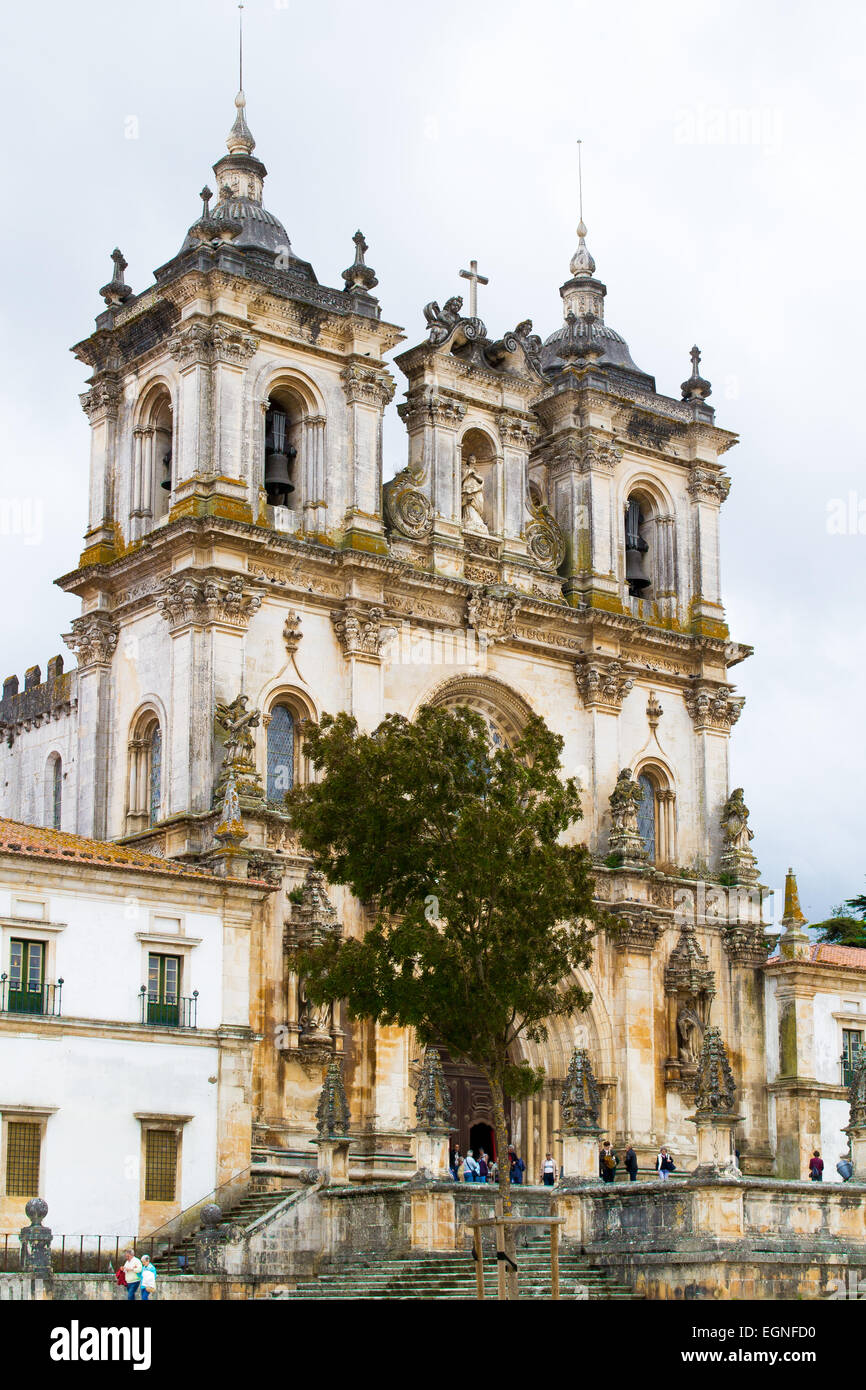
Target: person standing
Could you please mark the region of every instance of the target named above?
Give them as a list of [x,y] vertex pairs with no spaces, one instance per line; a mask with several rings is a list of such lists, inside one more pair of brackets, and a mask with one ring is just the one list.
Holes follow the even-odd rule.
[[523,1181],[523,1175],[525,1171],[525,1163],[518,1155],[515,1146],[510,1145],[508,1149],[508,1157],[510,1168],[510,1180],[513,1185],[522,1185]]
[[142,1264],[135,1255],[134,1250],[130,1249],[125,1252],[127,1257],[123,1267],[127,1293],[127,1300],[134,1300],[139,1289],[142,1271]]
[[479,1165],[471,1149],[467,1154],[464,1163],[464,1182],[469,1183],[473,1183],[480,1181],[479,1174]]
[[552,1154],[548,1152],[546,1155],[542,1165],[542,1177],[543,1185],[548,1186],[553,1186],[556,1179],[556,1165],[553,1159]]
[[600,1155],[600,1175],[605,1183],[613,1183],[615,1180],[616,1169],[618,1165],[618,1159],[609,1141],[605,1141],[602,1147]]
[[624,1166],[629,1176],[629,1180],[634,1183],[637,1179],[638,1169],[638,1158],[631,1142],[628,1145],[624,1158]]
[[675,1171],[675,1165],[669,1151],[663,1145],[656,1160],[656,1169],[658,1172],[660,1180],[665,1181],[668,1179],[670,1173]]
[[809,1175],[811,1181],[822,1182],[823,1178],[824,1163],[820,1155],[820,1151],[815,1150],[809,1162]]
[[488,1180],[489,1170],[488,1158],[486,1152],[481,1150],[478,1162],[478,1181],[486,1184]]
[[155,1291],[156,1283],[156,1271],[149,1258],[146,1254],[142,1259],[141,1282],[141,1300],[148,1301]]

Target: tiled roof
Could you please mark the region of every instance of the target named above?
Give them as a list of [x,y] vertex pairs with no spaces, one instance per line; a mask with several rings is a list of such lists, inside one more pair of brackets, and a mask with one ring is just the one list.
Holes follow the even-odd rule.
[[124,844],[90,839],[59,830],[34,826],[0,818],[0,853],[15,853],[25,857],[68,863],[135,870],[189,879],[204,880],[214,883],[249,883],[262,887],[260,880],[223,878],[210,871],[182,862],[146,853]]
[[[849,969],[866,971],[866,949],[832,943],[822,942],[813,944],[810,949],[810,961],[817,964],[836,966]],[[768,959],[768,965],[779,961],[783,958],[777,953]]]

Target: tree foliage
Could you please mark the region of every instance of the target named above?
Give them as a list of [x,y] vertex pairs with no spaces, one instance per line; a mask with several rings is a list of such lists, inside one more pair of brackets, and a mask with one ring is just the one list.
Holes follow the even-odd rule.
[[[819,941],[858,947],[866,949],[866,895],[858,895],[834,907],[830,918],[818,923],[813,924],[813,929],[820,933]],[[845,908],[850,909],[849,913],[845,913]]]
[[287,802],[301,843],[330,882],[346,884],[373,911],[374,922],[362,939],[333,940],[306,954],[299,963],[307,977],[306,989],[315,1001],[346,999],[350,1015],[415,1028],[420,1042],[443,1045],[454,1059],[477,1064],[489,1081],[497,1117],[497,1139],[504,1160],[504,1095],[519,1098],[539,1089],[543,1078],[529,1066],[515,1063],[515,1045],[521,1037],[542,1041],[548,1019],[586,1009],[591,997],[575,982],[574,970],[589,963],[593,931],[604,919],[592,902],[591,860],[586,848],[561,842],[564,834],[582,815],[577,784],[560,776],[561,739],[534,716],[513,746],[492,748],[484,719],[469,709],[426,708],[413,721],[389,715],[371,736],[359,733],[355,719],[343,713],[306,727],[305,748],[322,779],[289,792]]

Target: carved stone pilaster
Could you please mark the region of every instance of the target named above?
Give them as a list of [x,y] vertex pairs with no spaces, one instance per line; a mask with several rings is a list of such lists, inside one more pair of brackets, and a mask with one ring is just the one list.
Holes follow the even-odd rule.
[[395,384],[389,373],[384,369],[358,363],[352,363],[343,369],[341,377],[347,400],[350,404],[360,403],[377,406],[382,408],[392,400],[395,390]]
[[210,365],[221,362],[236,365],[245,365],[258,349],[259,339],[234,326],[207,322],[197,322],[180,331],[170,340],[169,349],[173,358],[182,367],[193,364]]
[[622,449],[605,439],[595,437],[577,438],[571,436],[554,450],[551,466],[551,476],[557,476],[563,473],[573,473],[584,474],[590,472],[613,473],[622,457]]
[[94,665],[109,665],[118,643],[118,625],[108,614],[97,612],[74,619],[72,625],[72,632],[64,635],[63,639],[66,644],[77,656],[79,669]]
[[92,426],[105,418],[116,419],[123,393],[119,376],[115,374],[105,373],[94,379],[89,391],[80,394],[79,399],[82,407]]
[[427,385],[423,390],[397,406],[398,413],[411,434],[426,425],[440,426],[453,429],[457,428],[465,415],[467,407],[464,401],[444,394]]
[[696,501],[709,502],[719,506],[726,499],[730,490],[731,480],[723,471],[712,471],[700,466],[692,468],[687,486],[689,494]]
[[584,705],[589,708],[598,708],[615,714],[621,710],[623,701],[634,686],[634,680],[627,674],[623,663],[614,659],[601,659],[590,656],[582,656],[575,662],[575,674],[578,690]]
[[538,436],[538,427],[532,421],[516,416],[501,412],[497,417],[497,425],[502,445],[529,451]]
[[720,684],[700,682],[683,694],[687,710],[698,732],[713,730],[728,733],[740,716],[745,702],[745,697],[734,695],[730,687]]
[[331,616],[337,638],[344,656],[348,658],[360,658],[366,660],[380,660],[385,649],[393,639],[396,629],[384,623],[384,610],[377,606],[365,608],[360,605],[347,604],[343,609],[332,611]]
[[746,923],[738,923],[724,927],[723,941],[726,952],[732,963],[740,966],[756,968],[765,963],[768,957],[768,939],[762,926]]
[[189,624],[200,626],[215,624],[246,630],[252,617],[262,604],[261,594],[250,586],[243,577],[236,575],[229,578],[212,575],[202,576],[193,571],[168,577],[158,596],[158,607],[173,632]]
[[502,585],[486,585],[471,594],[467,600],[466,611],[466,625],[473,628],[489,644],[508,640],[516,635],[520,598],[517,593]]

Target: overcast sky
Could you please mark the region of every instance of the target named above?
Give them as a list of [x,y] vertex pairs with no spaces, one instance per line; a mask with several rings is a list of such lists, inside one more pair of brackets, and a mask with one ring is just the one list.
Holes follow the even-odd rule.
[[[423,303],[466,290],[457,273],[474,256],[491,283],[480,291],[480,311],[494,337],[528,316],[545,337],[562,320],[559,293],[576,240],[576,137],[584,140],[584,213],[598,274],[608,285],[607,316],[662,391],[678,397],[692,343],[699,342],[719,424],[742,435],[725,460],[734,484],[723,515],[723,590],[733,637],[756,646],[755,656],[731,673],[748,702],[732,739],[732,785],[744,785],[764,882],[781,889],[788,862],[797,868],[804,912],[814,921],[864,887],[864,736],[866,501],[862,399],[864,16],[856,4],[623,1],[610,6],[554,0],[437,3],[246,0],[245,71],[248,119],[269,172],[264,199],[324,284],[339,285],[359,226],[368,240],[384,315],[420,340]],[[115,244],[123,249],[136,292],[178,250],[234,116],[237,10],[228,0],[149,0],[146,5],[54,0],[8,13],[0,62],[5,106],[2,331],[3,470],[0,563],[4,609],[2,675],[48,659],[61,645],[78,605],[51,585],[77,562],[85,522],[89,431],[77,399],[87,375],[66,349],[91,331]],[[386,440],[386,476],[405,462],[402,429],[392,404]]]

